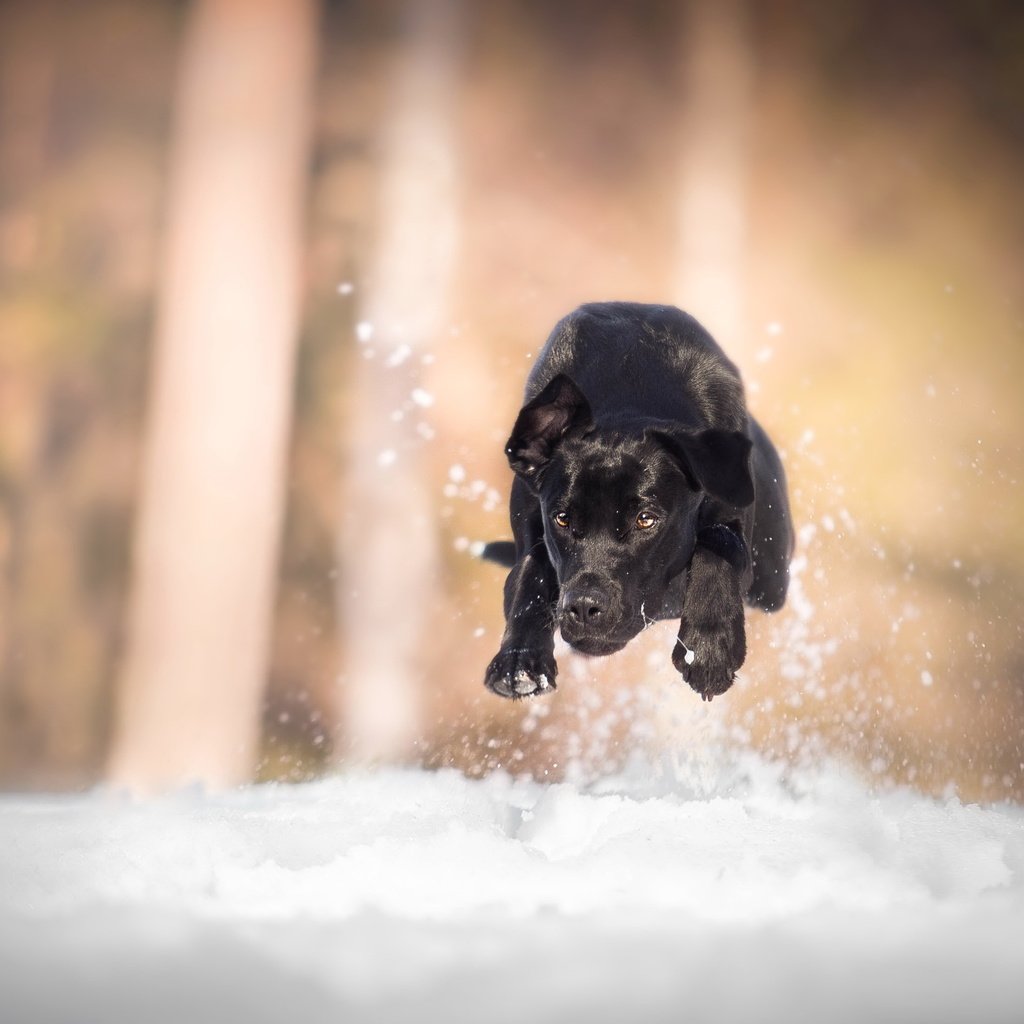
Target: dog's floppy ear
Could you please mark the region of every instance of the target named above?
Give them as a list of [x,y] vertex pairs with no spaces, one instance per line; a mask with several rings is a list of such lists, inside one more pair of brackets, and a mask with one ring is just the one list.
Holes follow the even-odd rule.
[[588,402],[574,382],[567,375],[559,374],[550,381],[541,392],[520,411],[505,449],[510,465],[515,472],[528,479],[534,476],[550,459],[559,442],[571,431],[582,431],[592,423],[592,415]]
[[679,465],[693,489],[702,489],[710,495],[736,507],[744,507],[753,503],[755,495],[750,469],[751,440],[742,432],[711,429],[700,431],[688,431],[675,427],[653,429],[650,434],[666,448]]

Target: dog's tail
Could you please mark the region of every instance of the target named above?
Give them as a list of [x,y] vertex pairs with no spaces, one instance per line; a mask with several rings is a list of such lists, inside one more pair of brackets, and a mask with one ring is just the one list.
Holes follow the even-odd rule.
[[485,544],[481,552],[481,558],[511,569],[515,563],[515,544],[511,541],[494,541]]

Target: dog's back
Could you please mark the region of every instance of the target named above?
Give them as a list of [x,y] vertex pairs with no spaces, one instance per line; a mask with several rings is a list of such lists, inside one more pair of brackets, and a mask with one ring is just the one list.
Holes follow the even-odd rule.
[[572,378],[588,396],[596,419],[619,418],[634,413],[649,418],[669,420],[690,427],[746,431],[743,389],[739,372],[710,335],[694,318],[672,306],[617,302],[584,304],[561,320],[553,329],[528,379],[525,400],[530,401],[560,372]]

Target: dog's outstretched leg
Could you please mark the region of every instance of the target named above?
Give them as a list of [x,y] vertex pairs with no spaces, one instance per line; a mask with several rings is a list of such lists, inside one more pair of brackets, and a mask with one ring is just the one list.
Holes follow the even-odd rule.
[[557,573],[550,560],[544,542],[544,527],[539,500],[528,485],[518,475],[513,482],[510,506],[514,545],[497,545],[498,551],[507,556],[512,546],[511,570],[506,579],[504,590],[504,610],[506,625],[500,649],[485,672],[485,686],[499,696],[513,699],[545,693],[554,689],[557,670],[554,654],[555,609],[559,591]]
[[485,686],[497,695],[513,699],[544,693],[554,689],[557,670],[554,654],[554,608],[558,590],[556,574],[541,543],[538,549],[527,553],[511,570],[505,583],[505,603],[506,627],[500,649],[486,670]]
[[706,701],[724,692],[730,687],[746,653],[743,598],[744,576],[750,561],[746,546],[737,531],[721,523],[701,530],[688,571],[688,578],[677,642],[672,655],[673,664],[690,686]]

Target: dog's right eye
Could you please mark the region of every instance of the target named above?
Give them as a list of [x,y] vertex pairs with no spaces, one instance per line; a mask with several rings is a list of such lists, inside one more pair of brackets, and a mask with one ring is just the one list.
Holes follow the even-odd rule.
[[563,529],[567,529],[569,526],[569,517],[567,512],[563,511],[559,511],[552,517],[556,525]]

